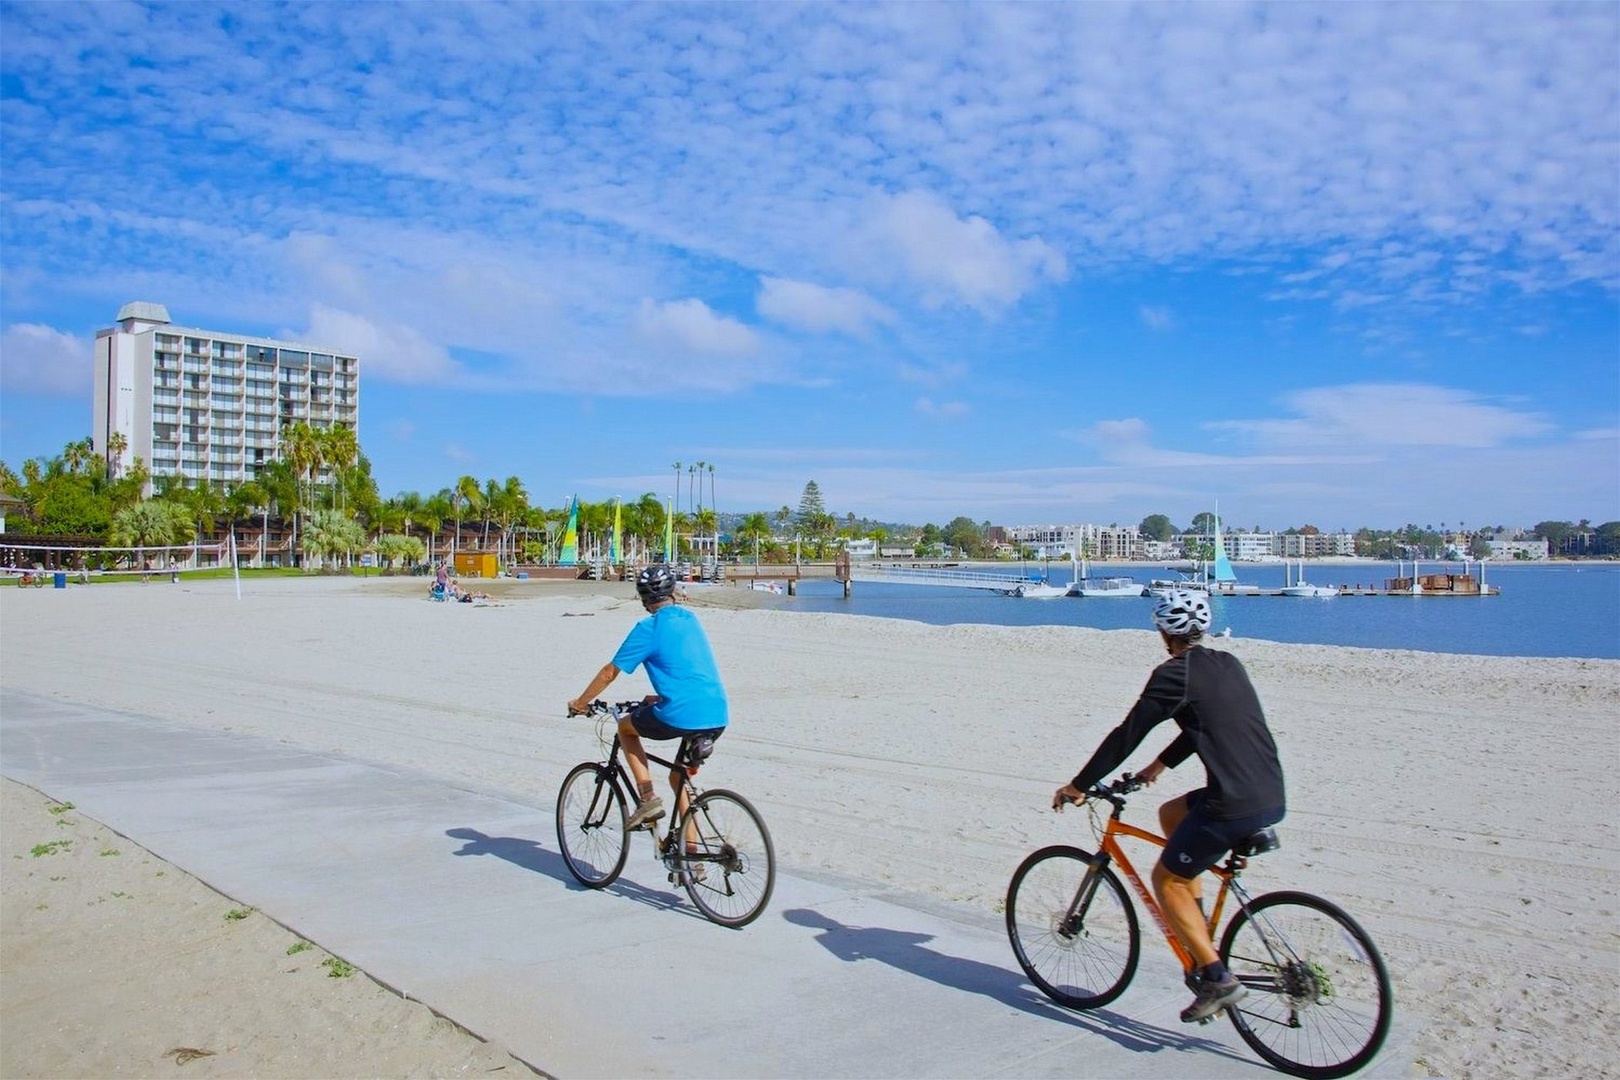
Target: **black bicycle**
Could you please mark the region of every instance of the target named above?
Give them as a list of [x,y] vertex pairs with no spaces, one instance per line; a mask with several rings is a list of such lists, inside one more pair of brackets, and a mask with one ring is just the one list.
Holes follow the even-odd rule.
[[[667,832],[659,839],[656,820],[639,827],[654,836],[656,857],[666,866],[671,884],[681,884],[699,910],[714,923],[735,928],[747,925],[764,911],[775,885],[774,846],[762,817],[747,799],[728,790],[701,791],[692,779],[713,750],[713,740],[690,736],[682,738],[673,761],[648,753],[649,760],[675,772],[678,780],[674,814],[669,815]],[[622,757],[617,721],[639,702],[606,703],[596,700],[585,715],[595,718],[605,759],[578,764],[566,775],[557,798],[556,827],[561,852],[571,873],[582,884],[595,890],[609,886],[621,875],[628,857],[631,835],[625,824],[640,798]]]

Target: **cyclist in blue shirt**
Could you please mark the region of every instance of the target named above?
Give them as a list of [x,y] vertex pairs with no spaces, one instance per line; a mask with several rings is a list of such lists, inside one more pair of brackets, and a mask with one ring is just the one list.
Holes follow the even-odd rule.
[[[658,820],[665,812],[662,799],[655,795],[643,739],[666,740],[701,734],[717,739],[728,724],[728,704],[709,642],[696,616],[674,603],[675,576],[666,564],[653,564],[638,572],[635,587],[648,616],[635,624],[610,662],[602,667],[582,694],[568,704],[570,715],[584,713],[621,672],[631,673],[644,664],[655,693],[619,721],[619,736],[638,790],[639,804],[626,823],[632,830]],[[679,774],[671,772],[671,789],[686,797],[677,782]]]

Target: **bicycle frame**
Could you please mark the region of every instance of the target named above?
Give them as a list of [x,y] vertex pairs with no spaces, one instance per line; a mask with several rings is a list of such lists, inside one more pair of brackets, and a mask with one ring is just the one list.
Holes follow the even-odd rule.
[[[692,768],[647,752],[648,761],[665,767],[679,774],[680,783],[674,794],[675,798],[674,812],[669,815],[665,839],[657,844],[658,853],[663,854],[674,837],[685,807],[702,792],[691,779]],[[637,788],[621,753],[622,745],[620,735],[615,730],[604,765],[611,769],[627,793],[637,795]],[[683,738],[679,743],[675,757],[679,758],[687,740]]]
[[[1163,848],[1168,842],[1165,837],[1122,821],[1120,808],[1116,806],[1101,832],[1099,866],[1104,867],[1116,862],[1181,964],[1184,972],[1191,972],[1196,965],[1193,957],[1171,928],[1150,888],[1145,884],[1119,842],[1121,836],[1132,838]],[[1213,909],[1207,916],[1207,927],[1212,938],[1221,919],[1228,894],[1236,893],[1240,907],[1245,904],[1246,895],[1235,877],[1246,866],[1246,860],[1236,856],[1229,856],[1224,866],[1215,866],[1209,870],[1220,882]]]

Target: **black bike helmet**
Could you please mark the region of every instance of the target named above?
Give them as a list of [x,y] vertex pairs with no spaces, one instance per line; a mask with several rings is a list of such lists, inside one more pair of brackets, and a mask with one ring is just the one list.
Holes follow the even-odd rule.
[[675,575],[666,563],[648,565],[638,572],[636,579],[636,588],[638,595],[644,604],[652,604],[672,598],[676,585]]

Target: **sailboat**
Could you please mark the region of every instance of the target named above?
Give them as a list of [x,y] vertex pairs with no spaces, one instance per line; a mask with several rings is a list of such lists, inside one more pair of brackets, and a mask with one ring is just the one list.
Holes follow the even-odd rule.
[[1018,598],[1047,599],[1062,597],[1068,595],[1067,587],[1051,584],[1045,576],[1039,578],[1031,578],[1002,591],[1006,595]]
[[1302,560],[1299,565],[1299,572],[1297,582],[1292,579],[1289,566],[1285,563],[1285,585],[1279,593],[1284,596],[1315,598],[1323,598],[1339,596],[1338,587],[1309,584],[1305,581]]
[[579,508],[577,495],[571,499],[569,514],[562,538],[557,565],[567,567],[577,566],[578,562],[578,530]]
[[1214,519],[1214,557],[1211,570],[1206,574],[1206,585],[1210,592],[1227,595],[1240,594],[1254,594],[1260,591],[1258,586],[1239,582],[1227,556],[1221,539],[1220,522],[1218,510]]

